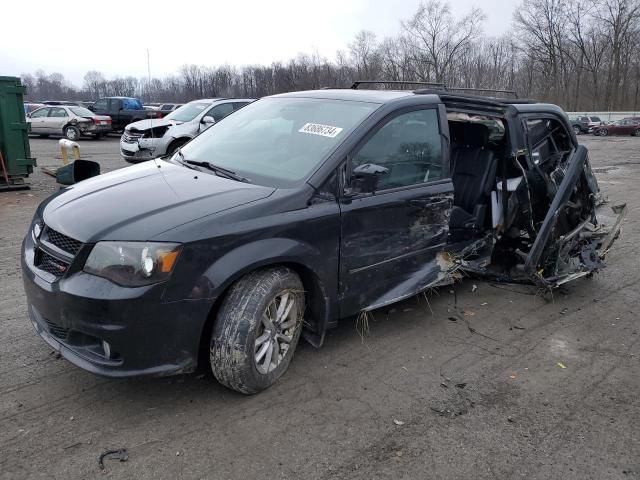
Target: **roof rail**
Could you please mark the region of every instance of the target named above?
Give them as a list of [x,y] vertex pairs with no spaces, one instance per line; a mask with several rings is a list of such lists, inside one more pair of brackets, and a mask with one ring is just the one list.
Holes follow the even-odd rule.
[[517,100],[519,98],[517,92],[513,90],[494,89],[488,88],[459,87],[446,87],[445,90],[453,92],[478,92],[497,93],[501,93],[511,95]]
[[426,89],[416,90],[416,93],[427,93],[427,90],[443,90],[449,92],[456,92],[473,94],[474,93],[489,93],[510,95],[515,99],[519,99],[517,92],[513,90],[485,88],[467,87],[448,87],[446,84],[438,82],[412,81],[384,80],[357,80],[351,85],[350,89],[358,89],[360,85],[370,85],[374,84],[387,85],[418,85],[430,87]]
[[380,80],[358,80],[353,83],[350,88],[353,89],[357,89],[361,85],[381,84],[400,85],[422,85],[431,87],[436,88],[446,89],[445,83],[414,81]]

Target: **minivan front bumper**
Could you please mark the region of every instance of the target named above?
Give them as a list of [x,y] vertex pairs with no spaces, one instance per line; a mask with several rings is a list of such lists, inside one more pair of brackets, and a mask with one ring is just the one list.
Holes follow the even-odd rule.
[[163,302],[164,285],[160,284],[135,288],[120,287],[105,279],[74,270],[53,281],[50,275],[33,266],[34,246],[29,234],[23,243],[21,259],[24,285],[27,298],[30,319],[36,331],[46,343],[72,363],[95,374],[109,377],[160,376],[190,372],[196,369],[201,335],[211,306],[209,300],[186,300],[171,302]]

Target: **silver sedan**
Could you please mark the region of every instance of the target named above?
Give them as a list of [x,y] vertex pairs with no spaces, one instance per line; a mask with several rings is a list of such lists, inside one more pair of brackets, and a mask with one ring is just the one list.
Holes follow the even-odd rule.
[[84,107],[69,105],[62,105],[58,106],[49,106],[37,109],[27,115],[27,121],[31,126],[31,133],[38,134],[45,137],[51,135],[61,135],[72,141],[78,140],[81,135],[91,135],[98,138],[111,131],[111,117],[101,115],[97,115]]

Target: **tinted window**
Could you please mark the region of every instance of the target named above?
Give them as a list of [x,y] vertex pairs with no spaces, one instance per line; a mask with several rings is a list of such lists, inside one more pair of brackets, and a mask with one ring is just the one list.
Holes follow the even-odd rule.
[[443,166],[441,141],[437,111],[432,109],[427,109],[402,114],[394,118],[377,131],[357,153],[352,159],[352,169],[368,163],[386,168],[387,173],[380,175],[378,190],[402,187],[428,182],[442,178]]
[[122,109],[126,109],[122,105],[121,100],[117,99],[110,99],[109,102],[109,111],[113,112],[117,112],[118,111],[122,108]]
[[48,108],[42,108],[38,110],[36,110],[31,114],[31,118],[39,118],[46,117],[48,114],[50,109]]
[[50,112],[49,117],[55,117],[59,118],[66,117],[68,116],[66,111],[62,108],[51,108]]
[[93,106],[95,110],[98,110],[103,111],[107,110],[107,99],[101,99],[97,101],[96,101]]
[[233,106],[234,111],[239,109],[249,104],[251,102],[235,102],[232,104]]
[[237,172],[255,183],[279,187],[288,187],[297,185],[321,164],[349,134],[358,125],[380,105],[371,103],[322,99],[281,97],[258,100],[241,109],[221,122],[215,124],[183,147],[182,152],[187,159],[206,161]]
[[216,122],[222,119],[233,111],[233,103],[226,103],[224,104],[216,105],[205,114],[205,116],[212,116]]

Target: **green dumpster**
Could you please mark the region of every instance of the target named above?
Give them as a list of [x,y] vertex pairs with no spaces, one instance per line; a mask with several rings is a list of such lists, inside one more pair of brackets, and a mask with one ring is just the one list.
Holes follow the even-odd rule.
[[6,167],[9,184],[8,185],[0,162],[0,190],[5,189],[24,186],[24,179],[33,172],[33,168],[36,164],[35,158],[31,158],[28,134],[30,125],[26,122],[23,100],[23,95],[26,89],[21,83],[20,78],[14,77],[0,76],[0,151]]

